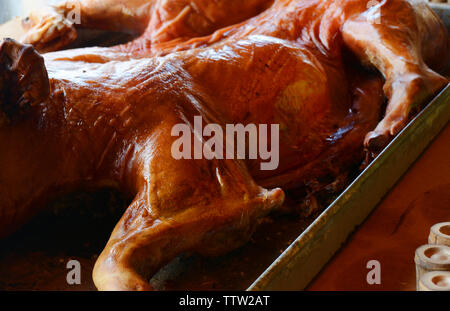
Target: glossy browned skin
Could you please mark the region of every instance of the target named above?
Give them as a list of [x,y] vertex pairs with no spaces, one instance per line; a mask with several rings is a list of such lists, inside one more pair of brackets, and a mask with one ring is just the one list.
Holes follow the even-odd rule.
[[[405,124],[416,109],[446,84],[447,80],[430,69],[426,64],[436,68],[446,62],[448,40],[446,31],[435,15],[426,7],[416,10],[405,0],[381,1],[381,24],[372,23],[367,18],[367,0],[307,1],[277,0],[268,8],[270,1],[225,1],[215,1],[216,8],[208,1],[109,1],[82,1],[82,27],[142,32],[141,37],[126,45],[110,48],[89,48],[44,54],[44,59],[32,48],[10,40],[2,41],[0,48],[0,141],[3,147],[0,153],[0,235],[5,236],[23,224],[54,196],[80,189],[110,186],[116,187],[134,199],[115,229],[94,270],[94,281],[100,290],[151,290],[148,280],[158,269],[182,252],[196,252],[207,255],[218,255],[232,250],[248,241],[258,220],[281,206],[285,197],[281,189],[267,190],[261,187],[286,189],[302,187],[309,193],[336,186],[334,181],[363,160],[363,142],[370,152],[377,153]],[[206,123],[280,124],[280,165],[276,171],[260,171],[260,160],[175,160],[171,154],[171,147],[176,138],[170,134],[174,124],[191,123],[199,114]],[[52,18],[41,24],[36,16],[27,23],[31,33],[40,35],[26,38],[42,51],[60,48],[73,39],[76,29],[68,23],[57,32],[41,30],[51,28]],[[389,101],[385,118],[379,123],[383,98],[383,80],[379,75],[360,69],[348,51],[353,52],[363,64],[376,67],[386,79],[384,89]]]

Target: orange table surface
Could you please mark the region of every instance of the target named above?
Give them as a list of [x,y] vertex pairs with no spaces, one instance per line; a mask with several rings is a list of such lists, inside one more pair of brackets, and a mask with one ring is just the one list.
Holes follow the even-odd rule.
[[[415,290],[416,286],[414,255],[416,248],[427,243],[430,227],[439,222],[450,221],[450,124],[445,129],[386,197],[379,206],[324,269],[310,286],[308,290],[399,290],[404,291]],[[381,285],[369,285],[367,281],[367,274],[371,271],[365,267],[370,260],[379,260],[381,267]]]

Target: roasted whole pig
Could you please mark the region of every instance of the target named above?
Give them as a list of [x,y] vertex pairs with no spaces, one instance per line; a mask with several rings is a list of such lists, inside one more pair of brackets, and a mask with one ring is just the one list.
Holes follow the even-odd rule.
[[[151,290],[148,280],[154,273],[180,253],[191,252],[215,256],[231,251],[248,241],[259,219],[280,208],[284,200],[284,190],[302,188],[310,195],[335,185],[351,168],[379,153],[426,101],[449,82],[435,72],[449,60],[448,34],[440,21],[426,5],[419,1],[395,0],[374,1],[358,0],[189,0],[85,0],[66,3],[34,13],[23,21],[27,33],[22,44],[6,38],[0,45],[0,235],[4,237],[18,229],[54,198],[80,189],[114,187],[134,199],[113,232],[94,269],[94,281],[99,290]],[[171,132],[177,124],[192,125],[197,115],[205,124],[279,124],[279,164],[275,170],[261,170],[262,158],[244,159],[175,159],[171,151],[175,139]],[[94,47],[62,50],[74,41],[80,28],[130,32],[138,37],[133,42],[109,48]],[[74,8],[79,9],[79,24],[68,17]]]

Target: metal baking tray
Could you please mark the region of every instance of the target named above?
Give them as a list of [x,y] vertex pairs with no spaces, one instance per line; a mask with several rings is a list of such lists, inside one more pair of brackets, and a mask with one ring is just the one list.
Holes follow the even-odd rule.
[[[177,258],[159,272],[151,281],[156,289],[177,290],[280,290],[303,290],[365,219],[450,120],[450,86],[447,86],[392,142],[384,151],[320,216],[313,218],[275,216],[274,220],[268,219],[262,223],[252,239],[246,246],[223,257],[212,259],[183,255]],[[127,203],[106,191],[95,195],[79,194],[56,203],[53,210],[37,218],[19,232],[0,244],[0,290],[96,290],[90,275],[97,256],[101,251],[115,223],[120,217]],[[82,268],[82,285],[69,286],[66,281],[66,263],[73,259],[80,261]],[[450,9],[445,5],[432,5],[450,29]],[[111,206],[116,206],[116,210],[111,210]],[[64,205],[64,211],[58,208]]]

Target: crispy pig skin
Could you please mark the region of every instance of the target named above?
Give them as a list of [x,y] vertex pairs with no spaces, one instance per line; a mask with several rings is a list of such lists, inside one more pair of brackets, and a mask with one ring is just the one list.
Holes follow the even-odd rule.
[[[449,82],[434,71],[448,62],[448,34],[440,21],[428,7],[416,1],[387,0],[372,8],[367,0],[249,0],[194,0],[131,0],[86,0],[66,3],[31,14],[24,22],[27,33],[23,43],[5,39],[0,46],[0,236],[4,237],[16,230],[56,196],[87,188],[115,187],[133,199],[98,260],[93,273],[95,283],[99,290],[151,290],[148,280],[159,269],[180,253],[195,252],[216,257],[248,242],[259,219],[280,208],[284,200],[284,190],[303,188],[309,196],[325,188],[338,189],[337,182],[367,155],[372,158],[395,136],[430,97]],[[280,162],[277,170],[261,171],[263,159],[235,160],[174,160],[170,150],[176,138],[170,134],[176,124],[192,123],[195,116],[201,116],[206,124],[280,124]],[[106,48],[94,47],[59,51],[75,40],[80,27],[133,33],[139,37],[128,44]],[[81,12],[79,25],[67,18],[70,9],[77,6]]]

